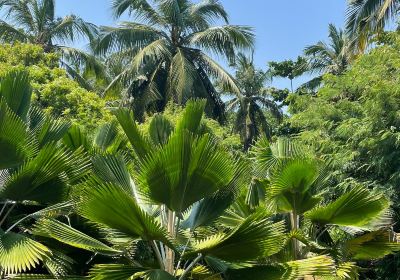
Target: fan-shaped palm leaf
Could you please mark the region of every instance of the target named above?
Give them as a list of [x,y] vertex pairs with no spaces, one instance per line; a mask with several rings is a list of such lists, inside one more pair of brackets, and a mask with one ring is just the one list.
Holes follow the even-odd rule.
[[221,233],[210,237],[204,240],[197,241],[192,247],[191,251],[186,254],[189,255],[197,254],[208,255],[219,258],[226,261],[249,261],[257,258],[270,256],[280,251],[283,247],[284,233],[285,226],[283,222],[277,223],[273,223],[268,220],[268,216],[264,213],[257,213],[250,216],[230,233],[226,234]]
[[120,187],[112,184],[103,184],[99,185],[95,182],[87,182],[80,199],[81,200],[78,209],[82,216],[102,226],[119,231],[133,238],[141,237],[144,240],[150,241],[154,240],[161,241],[165,244],[172,245],[166,230],[152,217],[145,213],[137,204],[133,197]]
[[52,219],[41,219],[34,225],[33,234],[55,239],[63,243],[79,248],[98,253],[105,255],[109,255],[114,256],[120,254],[121,252],[112,248],[97,240],[59,221]]
[[6,233],[0,230],[0,262],[2,270],[7,274],[14,274],[24,272],[36,267],[40,262],[51,256],[51,251],[45,246],[23,235],[10,232]]
[[[362,187],[358,186],[342,196],[335,201],[327,205],[312,209],[304,215],[313,222],[325,225],[330,224],[370,229],[388,222],[388,211],[389,203],[382,193],[373,193]],[[364,213],[361,216],[360,213]]]

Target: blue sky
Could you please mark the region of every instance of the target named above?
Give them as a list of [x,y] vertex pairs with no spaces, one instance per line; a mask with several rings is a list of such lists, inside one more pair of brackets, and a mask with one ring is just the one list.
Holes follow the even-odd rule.
[[[295,58],[302,53],[303,47],[321,40],[325,40],[327,36],[328,23],[333,23],[342,28],[345,16],[346,0],[233,0],[221,0],[230,16],[231,24],[249,25],[255,28],[257,39],[255,55],[255,61],[260,68],[266,69],[267,62],[273,60],[277,61]],[[116,23],[111,17],[110,4],[112,0],[57,0],[57,14],[60,16],[67,14],[73,13],[82,17],[86,20],[99,25],[112,25]],[[273,85],[279,87],[288,87],[288,82],[283,80],[275,80]],[[302,78],[294,83],[297,84],[302,83]]]

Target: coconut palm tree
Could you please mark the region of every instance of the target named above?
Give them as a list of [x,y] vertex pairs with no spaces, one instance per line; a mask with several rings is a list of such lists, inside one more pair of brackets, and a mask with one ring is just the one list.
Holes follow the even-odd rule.
[[58,52],[61,56],[61,64],[64,66],[68,73],[84,86],[89,87],[84,80],[79,74],[79,69],[82,68],[94,70],[97,74],[101,74],[101,66],[95,58],[90,54],[77,49],[63,45],[81,38],[87,39],[91,42],[97,35],[97,27],[93,24],[87,22],[75,15],[70,15],[63,17],[56,17],[55,12],[56,0],[0,0],[0,8],[5,14],[5,20],[0,20],[0,41],[10,43],[17,41],[37,44],[41,45],[46,52]]
[[236,60],[236,77],[237,84],[240,90],[240,94],[235,94],[233,99],[227,102],[227,110],[233,112],[235,116],[234,130],[240,134],[242,142],[244,146],[244,150],[247,151],[257,138],[262,135],[270,138],[272,129],[265,115],[267,111],[272,114],[272,116],[279,120],[282,118],[282,113],[279,107],[270,97],[268,91],[265,87],[265,83],[269,78],[269,74],[260,70],[256,69],[252,58],[249,58],[242,54],[239,54]]
[[397,0],[350,0],[347,11],[347,16],[346,29],[352,39],[354,44],[358,47],[359,51],[363,52],[367,47],[369,38],[376,33],[382,31],[388,23],[396,17],[400,6],[400,2]]
[[348,68],[355,57],[355,53],[354,49],[350,43],[349,37],[340,29],[331,24],[329,26],[329,44],[321,41],[316,44],[305,47],[304,53],[308,60],[308,71],[314,74],[319,74],[315,78],[303,85],[303,87],[314,89],[318,87],[321,84],[323,75],[328,73],[336,75],[340,75]]
[[[116,77],[110,86],[122,80],[134,104],[136,118],[141,119],[138,108],[148,108],[152,106],[159,110],[165,105],[167,100],[172,100],[177,103],[183,104],[192,97],[207,98],[207,111],[211,116],[222,118],[224,111],[224,105],[213,85],[213,78],[217,78],[234,92],[240,92],[232,77],[215,61],[206,52],[226,58],[231,62],[235,59],[235,49],[248,49],[253,47],[254,36],[250,27],[228,25],[228,15],[218,0],[205,0],[195,4],[188,0],[156,0],[152,1],[140,0],[129,1],[123,0],[113,0],[113,9],[115,17],[119,17],[125,13],[135,16],[138,20],[134,22],[123,22],[117,27],[103,27],[97,47],[98,54],[106,54],[112,52],[122,52],[132,57],[130,65]],[[227,25],[213,26],[214,21],[223,20]]]
[[[359,279],[356,262],[382,258],[387,255],[400,250],[400,246],[391,230],[390,203],[383,193],[369,190],[359,185],[347,188],[341,195],[333,194],[334,187],[329,173],[323,163],[310,151],[296,142],[285,139],[280,139],[271,145],[265,138],[258,141],[253,151],[255,164],[254,171],[255,182],[249,195],[258,194],[259,202],[253,205],[259,205],[256,210],[266,208],[280,218],[288,221],[286,247],[282,252],[287,252],[276,257],[282,261],[307,259],[308,257],[323,254],[327,255],[335,260],[336,268],[332,273],[332,279]],[[261,278],[264,268],[266,275],[271,270],[270,266],[259,265],[252,268],[233,270],[232,274],[239,273],[238,277],[232,279],[254,279],[256,275]],[[238,278],[241,274],[245,278]]]

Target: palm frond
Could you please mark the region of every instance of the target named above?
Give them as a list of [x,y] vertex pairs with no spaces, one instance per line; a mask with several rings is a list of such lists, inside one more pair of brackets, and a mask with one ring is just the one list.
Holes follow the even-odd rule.
[[27,200],[36,201],[40,203],[47,203],[58,202],[66,198],[69,192],[70,184],[83,177],[88,170],[89,163],[88,159],[83,152],[79,150],[72,152],[55,144],[48,144],[41,149],[35,158],[28,161],[22,166],[5,181],[3,188],[0,189],[0,197],[14,201],[22,201]]
[[205,71],[211,76],[217,79],[223,88],[230,93],[232,93],[238,95],[242,92],[241,91],[238,86],[236,81],[226,70],[210,57],[203,53],[202,52],[198,58],[199,63],[200,63]]
[[111,183],[115,185],[118,185],[128,193],[134,195],[134,187],[132,183],[132,180],[125,162],[124,158],[117,153],[101,156],[103,155],[96,155],[92,158],[94,173],[104,182]]
[[193,33],[187,39],[192,45],[200,47],[210,51],[216,54],[226,57],[232,61],[234,58],[234,49],[247,50],[253,48],[254,44],[254,36],[252,28],[244,26],[226,25],[225,26],[211,27],[205,30]]
[[120,254],[121,252],[108,246],[100,241],[89,236],[73,228],[72,227],[54,219],[41,219],[34,224],[33,234],[50,238],[54,239],[74,247],[79,248],[101,254],[106,255],[114,256]]
[[141,20],[146,21],[152,24],[163,24],[164,20],[147,0],[113,0],[112,5],[113,14],[116,18],[121,16],[123,13],[127,12],[134,15]]
[[105,227],[117,230],[133,238],[141,237],[144,240],[150,241],[154,240],[161,241],[165,244],[172,245],[167,232],[155,219],[144,212],[137,204],[134,198],[120,187],[112,184],[103,183],[99,184],[95,182],[87,182],[84,191],[83,189],[78,209],[79,213],[84,217],[93,222]]
[[383,194],[370,192],[370,191],[361,186],[357,186],[337,199],[337,200],[327,205],[312,209],[304,215],[313,222],[324,225],[332,224],[342,226],[356,227],[363,229],[373,229],[388,223],[389,218],[388,213],[389,201],[385,198]]
[[290,280],[305,279],[305,277],[320,277],[326,279],[322,277],[331,276],[335,274],[335,263],[329,256],[319,256],[312,258],[288,262],[283,264],[279,264],[274,266],[270,265],[249,267],[250,268],[232,269],[228,270],[227,275],[227,279],[232,280],[239,280],[264,279],[277,280],[286,279]]
[[0,20],[0,40],[4,42],[13,42],[18,41],[25,42],[30,37],[21,29],[19,29],[6,22],[2,20]]
[[167,143],[174,129],[173,125],[165,116],[157,114],[153,118],[150,124],[149,129],[149,134],[152,141],[155,145],[163,145]]
[[206,104],[205,100],[191,100],[187,102],[185,109],[177,125],[176,126],[176,131],[180,132],[187,131],[191,132],[191,133],[195,134],[199,133],[204,112]]
[[32,91],[29,79],[29,74],[25,71],[9,71],[5,76],[0,79],[0,98],[4,99],[10,109],[23,120],[26,121],[26,119],[30,106]]
[[205,256],[208,255],[227,261],[248,261],[256,259],[260,257],[267,257],[279,252],[283,247],[284,234],[285,226],[283,222],[273,223],[268,220],[268,216],[264,213],[257,213],[250,216],[229,234],[225,234],[221,233],[199,241],[192,245],[192,248],[188,255],[201,254]]
[[34,145],[32,145],[25,123],[8,107],[4,100],[0,100],[0,149],[2,152],[2,157],[0,157],[0,169],[13,168],[23,163],[23,161],[31,157],[36,150]]
[[36,267],[40,262],[51,256],[51,251],[45,246],[29,238],[24,235],[10,232],[6,233],[0,230],[0,262],[2,270],[7,274],[15,274],[25,272],[31,269]]
[[234,175],[233,170],[234,162],[226,152],[219,148],[214,140],[208,134],[196,139],[187,131],[186,132],[176,133],[160,151],[153,153],[141,164],[140,171],[137,177],[140,184],[140,189],[145,193],[155,202],[164,204],[170,209],[180,213],[184,211],[192,204],[206,197],[211,195],[223,186],[227,185]]
[[121,108],[113,112],[120,124],[131,144],[140,161],[141,160],[144,159],[149,152],[150,152],[152,148],[151,142],[139,129],[134,119],[133,113],[126,109]]
[[150,26],[142,24],[130,22],[125,22],[116,27],[102,27],[101,30],[99,41],[95,49],[98,54],[105,54],[112,51],[119,51],[128,48],[128,49],[137,48],[143,48],[155,41],[160,39],[165,36],[165,34],[154,28]]
[[377,231],[368,233],[346,241],[343,245],[344,252],[350,257],[354,260],[370,260],[383,258],[385,256],[391,254],[395,252],[400,251],[400,243],[391,241],[391,233],[388,229],[383,229]]
[[91,268],[89,274],[89,278],[93,280],[106,280],[110,279],[119,280],[124,280],[132,278],[134,274],[135,274],[144,270],[144,268],[131,266],[132,265],[116,264],[96,264],[95,266]]

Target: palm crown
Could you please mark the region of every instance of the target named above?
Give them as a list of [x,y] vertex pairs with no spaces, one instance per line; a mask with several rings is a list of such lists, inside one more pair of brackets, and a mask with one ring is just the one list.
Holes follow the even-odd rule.
[[352,43],[361,51],[365,50],[369,42],[368,41],[369,37],[377,32],[382,31],[389,22],[391,20],[397,15],[400,3],[398,0],[350,0],[347,12],[347,18],[346,29],[353,41]]
[[317,77],[303,85],[303,87],[311,88],[315,88],[319,86],[322,80],[322,75],[329,73],[336,75],[340,75],[348,68],[355,57],[355,53],[348,36],[344,31],[331,24],[329,26],[329,44],[321,41],[316,44],[305,47],[304,53],[308,59],[308,72],[321,74],[317,76]]
[[207,112],[214,116],[223,116],[223,104],[211,81],[212,76],[217,78],[233,91],[239,91],[232,77],[215,61],[206,54],[206,52],[222,56],[233,62],[236,49],[250,49],[253,45],[254,37],[251,28],[231,25],[213,26],[213,22],[222,20],[228,23],[228,16],[222,5],[216,0],[205,0],[195,4],[188,0],[157,0],[150,2],[143,0],[128,1],[124,0],[113,0],[113,7],[116,18],[127,12],[135,15],[139,22],[123,22],[117,27],[104,27],[96,50],[102,54],[114,51],[133,57],[129,65],[114,81],[111,85],[121,80],[126,86],[134,102],[137,114],[140,108],[154,106],[156,100],[163,100],[155,107],[165,105],[166,100],[173,100],[179,103],[185,103],[190,97],[199,97],[208,99]]
[[245,150],[248,150],[249,148],[260,135],[271,137],[271,129],[268,121],[265,115],[265,111],[272,113],[272,116],[280,120],[282,116],[282,113],[279,107],[270,97],[268,91],[265,87],[265,84],[269,78],[269,74],[255,68],[253,60],[240,53],[236,60],[236,79],[240,92],[239,94],[234,94],[234,98],[227,102],[227,110],[235,113],[235,118],[234,130],[240,133],[242,141]]

